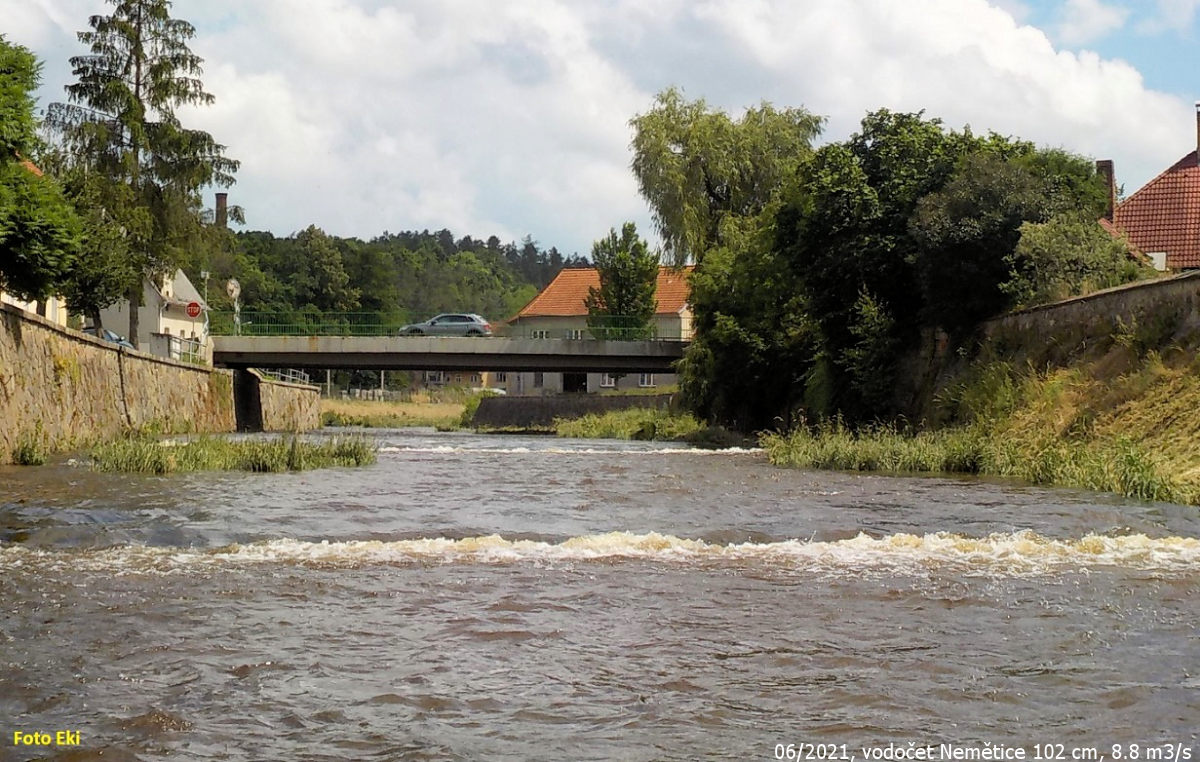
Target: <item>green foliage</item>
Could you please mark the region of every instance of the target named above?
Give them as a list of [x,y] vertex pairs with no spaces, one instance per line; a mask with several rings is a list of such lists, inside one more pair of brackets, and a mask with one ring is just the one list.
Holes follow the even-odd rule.
[[1170,478],[1150,454],[1125,438],[1098,442],[1044,438],[1023,440],[980,425],[907,435],[888,427],[854,432],[837,422],[812,430],[803,426],[787,434],[767,434],[761,441],[772,463],[801,468],[823,468],[835,470],[980,474],[1014,478],[1035,484],[1048,484],[1110,492],[1145,500],[1189,501],[1198,496]]
[[890,413],[893,406],[896,364],[898,357],[894,321],[885,308],[867,292],[863,291],[855,302],[855,312],[849,330],[855,342],[843,351],[843,365],[847,370],[854,390],[866,408],[880,414]]
[[1030,171],[993,153],[975,153],[965,158],[943,188],[921,198],[910,228],[918,245],[913,257],[917,276],[923,293],[923,321],[958,337],[967,333],[981,320],[1004,310],[1008,300],[1000,288],[1009,273],[1006,259],[1018,242],[1022,222],[1042,219],[1046,203],[1037,177]]
[[34,430],[24,432],[18,441],[11,454],[12,462],[17,465],[32,466],[42,466],[48,461],[48,452],[47,439],[43,430],[42,422],[40,420],[36,422]]
[[29,152],[36,144],[36,121],[33,114],[35,101],[32,95],[40,83],[40,65],[35,57],[27,48],[10,42],[0,33],[0,155],[6,161],[18,159],[18,154]]
[[[125,233],[135,275],[126,285],[127,295],[135,305],[141,305],[141,277],[162,276],[187,260],[187,252],[202,236],[199,190],[209,185],[230,186],[239,163],[224,156],[225,149],[206,132],[184,128],[174,111],[181,107],[210,105],[213,99],[200,82],[202,60],[191,52],[186,43],[196,32],[190,23],[170,17],[170,0],[107,0],[114,6],[112,14],[89,17],[90,30],[78,34],[91,53],[70,59],[77,81],[67,87],[69,102],[52,104],[47,115],[72,163],[130,189],[127,199],[103,192],[93,197],[100,207]],[[90,263],[104,275],[84,279],[102,283],[121,274],[107,262]],[[130,310],[129,336],[136,344],[138,311]],[[133,227],[123,224],[127,215],[139,218]]]
[[1024,307],[1054,301],[1150,276],[1155,271],[1139,263],[1131,256],[1127,242],[1108,234],[1089,213],[1061,213],[1045,222],[1027,222],[1021,226],[1019,243],[1003,257],[1008,270],[1008,277],[999,287],[1015,307]]
[[589,414],[573,419],[555,419],[554,426],[556,434],[561,437],[637,440],[684,441],[704,430],[702,423],[689,414],[678,415],[656,408],[629,408],[622,410],[609,411],[601,414]]
[[799,108],[777,110],[767,102],[749,110],[736,122],[723,112],[711,110],[703,100],[688,102],[677,88],[668,88],[657,95],[653,109],[630,120],[634,131],[632,168],[644,198],[648,201],[666,253],[678,265],[702,262],[709,249],[723,243],[721,233],[726,217],[755,217],[767,206],[809,151],[812,140],[819,135],[824,119]]
[[0,288],[22,299],[40,301],[59,292],[62,280],[76,263],[80,241],[80,222],[56,183],[34,171],[24,160],[38,149],[33,93],[39,83],[40,67],[35,57],[24,47],[10,43],[0,34],[0,249],[5,253],[0,259]]
[[90,453],[93,469],[100,471],[158,474],[208,470],[239,470],[257,472],[278,472],[342,466],[372,465],[377,459],[375,445],[361,437],[338,438],[316,443],[304,441],[295,436],[289,438],[232,440],[213,437],[202,437],[186,442],[168,442],[134,436],[94,447]]
[[[623,226],[620,236],[612,229],[606,237],[595,242],[592,249],[592,260],[598,272],[600,288],[590,287],[584,301],[588,312],[588,325],[595,337],[605,339],[648,339],[652,332],[651,322],[657,306],[656,291],[659,263],[658,256],[649,249],[645,241],[638,237],[635,224],[627,221]],[[613,319],[621,320],[620,325],[613,325]]]
[[799,399],[804,378],[812,364],[818,338],[815,326],[791,271],[781,263],[773,248],[772,208],[757,218],[726,220],[724,238],[728,244],[712,249],[689,278],[695,336],[680,365],[680,388],[689,408],[701,418],[749,431],[775,425]]
[[789,268],[820,336],[807,382],[807,398],[820,404],[817,412],[838,412],[852,421],[874,420],[894,412],[893,378],[900,355],[914,345],[921,327],[943,328],[957,343],[981,320],[1006,309],[1010,297],[1001,287],[1010,278],[1011,258],[1025,222],[1045,220],[1062,211],[1094,210],[1100,189],[1089,162],[1060,150],[1038,150],[1030,144],[992,134],[984,138],[943,129],[939,120],[881,110],[864,118],[861,131],[847,141],[824,146],[802,165],[794,185],[785,193],[776,218],[775,250],[782,265]]
[[296,300],[301,304],[315,306],[318,310],[335,312],[355,310],[359,305],[359,291],[349,286],[349,277],[344,269],[341,255],[330,238],[320,229],[311,225],[305,230],[295,235],[298,256],[292,275],[292,282],[296,292]]
[[[314,227],[283,239],[266,232],[247,232],[234,235],[228,250],[214,250],[207,264],[196,261],[186,271],[195,279],[199,269],[208,269],[218,284],[236,277],[241,284],[244,316],[259,311],[281,324],[325,323],[323,315],[337,304],[357,300],[364,315],[371,314],[373,323],[397,327],[442,312],[475,312],[498,321],[514,314],[536,294],[536,286],[524,280],[523,251],[512,244],[491,246],[467,236],[456,243],[449,232],[387,234],[367,241],[329,236]],[[530,243],[526,250],[535,252],[527,267],[538,276],[550,261],[578,265],[585,260],[546,255]],[[219,289],[210,293],[210,302],[217,308],[231,309],[227,298]],[[320,267],[309,261],[309,251],[315,247],[320,255]]]

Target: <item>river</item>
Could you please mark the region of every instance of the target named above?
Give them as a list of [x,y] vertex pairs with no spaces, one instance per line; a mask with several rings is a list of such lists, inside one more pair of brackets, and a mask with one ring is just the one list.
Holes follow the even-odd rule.
[[761,760],[794,758],[801,744],[834,744],[805,751],[857,762],[933,745],[972,754],[1004,744],[1053,758],[1193,760],[1200,721],[1200,522],[1195,508],[973,479],[863,475],[777,469],[753,451],[697,451],[674,445],[407,431],[377,431],[380,459],[373,467],[274,475],[223,473],[160,477],[97,474],[69,461],[38,468],[0,467],[0,758],[20,760]]

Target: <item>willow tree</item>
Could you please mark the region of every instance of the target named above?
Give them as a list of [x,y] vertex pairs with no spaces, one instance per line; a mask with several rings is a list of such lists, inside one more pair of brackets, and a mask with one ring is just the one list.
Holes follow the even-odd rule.
[[801,162],[811,153],[811,141],[819,135],[825,119],[800,108],[777,109],[765,102],[734,119],[724,112],[709,108],[704,100],[687,101],[677,88],[668,88],[658,94],[653,109],[630,120],[634,131],[632,168],[663,242],[664,254],[679,266],[690,260],[700,264],[707,250],[723,243],[722,226],[731,220],[755,217],[774,199]]
[[135,274],[126,287],[131,306],[129,336],[136,345],[138,338],[138,309],[142,295],[141,277],[159,278],[177,267],[200,228],[200,189],[209,185],[230,186],[239,163],[224,156],[225,148],[206,132],[183,127],[174,111],[181,106],[210,105],[214,100],[201,83],[202,59],[192,53],[186,42],[196,34],[192,24],[170,17],[170,0],[108,0],[114,7],[111,14],[91,16],[88,30],[77,35],[91,53],[70,59],[77,81],[66,88],[69,102],[51,105],[48,116],[52,126],[58,130],[69,155],[110,182],[128,187],[130,204],[116,203],[124,192],[97,193],[107,217],[132,223],[124,226]]
[[778,109],[765,102],[736,118],[709,107],[703,100],[687,101],[674,87],[658,94],[653,109],[630,120],[634,130],[632,168],[662,240],[665,256],[679,265],[691,261],[697,265],[690,282],[694,337],[680,366],[681,388],[686,404],[702,418],[747,430],[770,426],[780,409],[789,406],[795,379],[805,374],[811,354],[812,330],[789,273],[772,248],[775,209],[798,170],[812,154],[811,143],[819,134],[825,120],[801,107]]

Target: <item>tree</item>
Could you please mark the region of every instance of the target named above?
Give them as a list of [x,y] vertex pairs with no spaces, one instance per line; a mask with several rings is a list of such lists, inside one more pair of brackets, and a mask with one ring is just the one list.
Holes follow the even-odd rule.
[[360,291],[350,286],[340,253],[331,238],[316,226],[310,226],[295,236],[298,247],[300,268],[297,272],[296,299],[300,305],[311,305],[322,311],[347,311],[355,309],[359,306]]
[[[90,324],[97,327],[102,326],[100,311],[119,300],[125,293],[129,282],[138,278],[139,274],[130,251],[130,230],[147,230],[151,224],[147,212],[132,203],[131,189],[76,166],[66,171],[62,178],[69,198],[84,223],[78,257],[62,281],[62,293],[71,309],[86,316]],[[108,213],[109,208],[118,210],[116,215]]]
[[721,228],[728,217],[756,217],[776,195],[810,151],[811,141],[820,134],[824,119],[801,108],[777,110],[767,102],[749,110],[736,122],[725,113],[711,110],[703,100],[687,102],[680,91],[670,87],[657,95],[653,109],[630,120],[634,129],[632,169],[663,241],[664,254],[678,266],[690,260],[700,265],[708,249],[722,243]]
[[0,254],[0,288],[24,300],[41,301],[60,292],[62,279],[74,264],[78,253],[80,222],[58,186],[24,158],[33,154],[38,145],[32,95],[39,83],[40,67],[34,55],[24,47],[10,43],[0,35]]
[[1093,229],[1104,202],[1104,192],[1090,161],[1056,149],[1041,151],[1026,143],[993,139],[985,146],[964,158],[943,188],[922,198],[910,226],[918,247],[913,259],[924,299],[923,322],[941,328],[954,337],[962,337],[983,320],[1010,307],[1010,295],[1001,288],[1009,278],[1013,263],[1012,257],[1026,223],[1042,223],[1059,214],[1078,214],[1091,219]]
[[[202,59],[192,53],[186,43],[196,32],[190,23],[170,17],[170,0],[107,0],[115,6],[111,15],[90,17],[90,30],[78,34],[91,53],[70,59],[78,82],[67,87],[69,103],[51,105],[48,117],[68,149],[87,168],[130,188],[134,207],[147,210],[151,224],[146,230],[129,230],[130,250],[137,275],[126,285],[131,303],[129,335],[135,345],[138,340],[138,309],[142,295],[141,278],[161,276],[178,265],[187,246],[200,230],[199,188],[212,184],[230,186],[239,163],[224,156],[225,149],[206,132],[184,128],[174,113],[179,106],[212,104],[213,96],[204,91],[200,79]],[[112,216],[119,211],[106,206]]]
[[758,218],[743,220],[737,226],[726,225],[725,245],[711,249],[689,279],[694,336],[680,365],[680,387],[689,408],[702,418],[744,431],[762,430],[790,422],[791,412],[800,406],[806,380],[816,355],[818,334],[793,274],[775,251],[774,208],[769,206]]
[[1139,264],[1133,257],[1126,241],[1114,237],[1101,228],[1094,216],[1086,213],[1063,213],[1043,223],[1027,222],[1021,226],[1019,243],[1004,259],[1010,275],[1000,288],[1011,299],[1014,306],[1024,307],[1065,298],[1092,290],[1110,287],[1153,274],[1152,268]]
[[606,237],[595,242],[592,249],[592,260],[599,274],[600,288],[590,287],[585,302],[588,312],[588,325],[595,337],[605,339],[641,339],[651,336],[651,321],[657,307],[656,293],[659,259],[638,236],[635,223],[627,222],[623,225],[620,237],[613,228]]

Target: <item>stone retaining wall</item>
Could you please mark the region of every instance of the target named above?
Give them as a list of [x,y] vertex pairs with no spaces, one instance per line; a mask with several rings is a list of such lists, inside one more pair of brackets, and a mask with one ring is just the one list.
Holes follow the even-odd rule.
[[287,382],[265,378],[256,372],[251,371],[258,379],[259,388],[258,397],[261,416],[261,430],[270,431],[301,431],[314,429],[320,427],[320,390],[317,386]]
[[[1171,277],[1140,281],[996,317],[979,325],[976,349],[1021,367],[1028,365],[1038,369],[1062,367],[1084,359],[1096,359],[1123,342],[1135,354],[1172,345],[1193,349],[1200,345],[1200,271],[1190,271]],[[945,336],[925,333],[918,348],[901,359],[896,387],[898,407],[913,420],[923,420],[932,410],[935,395],[953,381],[972,362],[973,354],[952,351]]]
[[[118,435],[134,427],[164,432],[229,432],[235,430],[233,375],[228,371],[191,365],[131,351],[63,327],[9,305],[0,305],[0,463],[12,462],[15,447],[29,442],[46,451],[66,451]],[[318,389],[266,381],[261,384],[264,422],[270,429],[301,430],[319,426]]]

